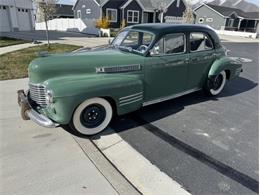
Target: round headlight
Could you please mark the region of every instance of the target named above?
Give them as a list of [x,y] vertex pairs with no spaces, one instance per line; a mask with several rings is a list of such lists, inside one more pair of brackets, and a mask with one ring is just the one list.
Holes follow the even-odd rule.
[[52,91],[48,90],[47,89],[46,96],[46,100],[47,104],[53,103],[54,101],[53,95]]

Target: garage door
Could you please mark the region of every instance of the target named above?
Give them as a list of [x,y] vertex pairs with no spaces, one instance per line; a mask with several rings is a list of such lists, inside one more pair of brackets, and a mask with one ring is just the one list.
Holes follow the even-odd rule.
[[32,30],[30,20],[31,19],[30,16],[29,11],[28,9],[18,8],[17,11],[18,19],[19,31],[28,31]]
[[0,6],[0,32],[7,32],[11,31],[9,20],[9,16],[8,12],[7,8],[8,10],[7,6]]

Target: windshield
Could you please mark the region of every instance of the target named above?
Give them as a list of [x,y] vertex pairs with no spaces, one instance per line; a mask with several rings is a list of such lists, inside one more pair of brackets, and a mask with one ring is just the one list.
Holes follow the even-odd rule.
[[151,44],[153,39],[153,34],[146,32],[130,30],[126,30],[121,32],[120,32],[114,40],[113,39],[112,45],[120,49],[123,49],[130,52],[136,52],[142,54],[144,54],[147,50]]

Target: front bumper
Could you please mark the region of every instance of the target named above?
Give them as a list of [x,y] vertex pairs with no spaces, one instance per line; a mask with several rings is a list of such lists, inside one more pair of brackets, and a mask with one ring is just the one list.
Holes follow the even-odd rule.
[[49,128],[54,128],[58,126],[60,124],[55,123],[51,120],[45,116],[39,113],[33,109],[30,105],[28,101],[28,98],[24,91],[25,90],[18,90],[18,103],[21,108],[21,117],[25,120],[31,120],[41,126]]

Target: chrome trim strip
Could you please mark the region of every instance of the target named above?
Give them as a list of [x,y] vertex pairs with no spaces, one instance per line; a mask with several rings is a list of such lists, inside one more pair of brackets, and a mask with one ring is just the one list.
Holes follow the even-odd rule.
[[125,99],[118,102],[120,103],[124,103],[135,99],[142,98],[143,98],[143,95],[137,95],[139,96],[135,96],[131,98],[127,99]]
[[141,70],[141,65],[139,64],[131,64],[129,65],[125,65],[109,66],[97,67],[96,69],[96,73],[113,73],[128,72]]
[[193,88],[195,89],[188,90],[184,92],[183,92],[173,95],[162,98],[157,99],[149,101],[143,103],[143,106],[147,106],[153,104],[165,101],[175,98],[188,94],[194,92],[201,90],[201,88]]
[[143,100],[143,98],[139,98],[139,99],[128,102],[121,104],[118,105],[120,106],[122,106],[126,105],[139,101]]
[[132,98],[131,97],[143,94],[143,92],[138,92],[140,93],[137,93],[130,95],[122,97],[119,98],[120,101],[128,98]]

